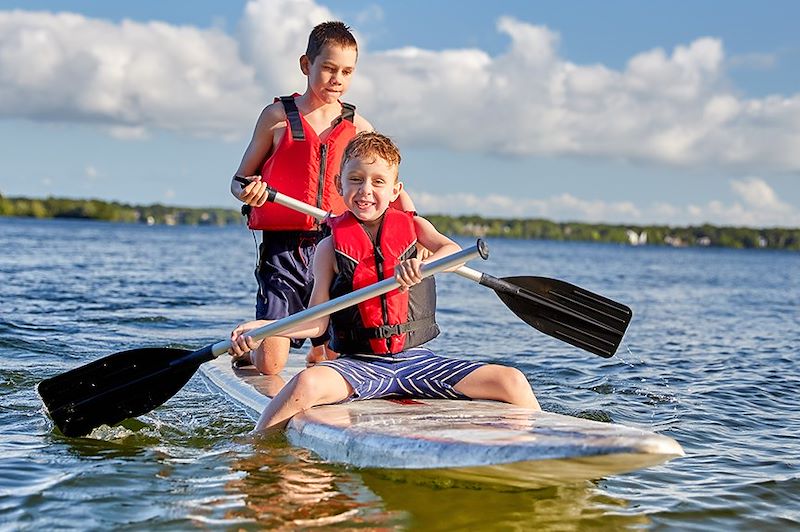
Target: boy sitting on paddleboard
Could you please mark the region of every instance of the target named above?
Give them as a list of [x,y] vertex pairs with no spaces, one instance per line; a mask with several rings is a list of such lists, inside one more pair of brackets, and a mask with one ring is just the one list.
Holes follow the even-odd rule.
[[[261,415],[255,430],[281,428],[296,414],[313,406],[353,400],[393,397],[496,400],[539,410],[539,405],[525,376],[515,368],[438,356],[421,345],[439,334],[435,321],[435,288],[420,276],[421,261],[416,256],[417,241],[431,251],[430,262],[461,250],[457,244],[437,231],[429,221],[410,213],[388,208],[404,188],[397,175],[401,157],[398,149],[389,138],[374,132],[357,134],[346,147],[336,185],[349,211],[329,221],[332,234],[318,243],[313,263],[314,283],[309,306],[317,305],[393,275],[402,288],[323,318],[303,324],[284,334],[288,338],[318,337],[327,330],[330,322],[332,348],[341,354],[339,359],[320,362],[296,375],[273,399]],[[247,336],[246,332],[270,322],[257,320],[241,324],[232,331],[230,352],[235,358],[258,348],[260,343]]]
[[[256,319],[277,320],[303,310],[308,305],[313,283],[311,262],[318,242],[324,233],[312,218],[268,201],[267,184],[282,193],[336,214],[344,213],[345,207],[333,183],[333,176],[339,169],[341,155],[348,141],[358,132],[373,130],[371,124],[350,105],[339,100],[348,89],[355,72],[358,53],[357,41],[349,29],[343,22],[332,21],[319,24],[310,33],[306,52],[300,58],[300,67],[307,80],[305,93],[278,98],[261,112],[252,137],[239,166],[231,181],[231,193],[248,206],[248,227],[263,233],[256,276],[259,288],[256,300]],[[236,365],[254,364],[264,374],[278,374],[287,362],[290,346],[301,347],[305,340],[273,337],[261,343],[258,350],[233,359]],[[308,357],[311,362],[326,357],[323,338],[312,340],[313,347]],[[406,210],[413,210],[413,203],[404,192],[397,205]]]

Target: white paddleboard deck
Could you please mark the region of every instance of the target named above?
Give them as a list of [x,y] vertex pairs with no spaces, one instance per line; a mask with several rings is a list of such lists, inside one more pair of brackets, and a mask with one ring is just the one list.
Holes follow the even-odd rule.
[[[427,476],[439,476],[466,482],[489,483],[522,488],[535,488],[601,478],[659,464],[685,454],[680,445],[672,438],[632,427],[594,421],[547,412],[536,412],[492,401],[417,400],[371,400],[316,407],[295,416],[287,425],[286,436],[291,444],[312,450],[325,460],[363,468],[414,470]],[[227,355],[201,366],[202,374],[213,387],[244,407],[255,420],[270,400],[264,389],[268,379],[252,368],[232,370]],[[282,375],[286,381],[301,368],[290,368]]]

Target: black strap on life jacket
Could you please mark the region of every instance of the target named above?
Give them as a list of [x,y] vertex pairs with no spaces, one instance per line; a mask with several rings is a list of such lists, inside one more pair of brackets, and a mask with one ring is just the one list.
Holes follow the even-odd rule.
[[432,327],[436,324],[433,316],[421,319],[394,325],[384,325],[377,327],[352,329],[340,331],[338,329],[335,334],[337,339],[349,341],[359,341],[373,339],[383,339],[420,329]]
[[346,103],[342,103],[342,111],[340,116],[340,120],[347,120],[353,123],[355,112],[356,106],[352,104]]
[[299,111],[294,100],[294,96],[281,96],[280,99],[284,107],[285,112],[291,128],[293,141],[305,141],[305,135]]
[[[305,141],[305,136],[299,110],[297,107],[293,96],[281,96],[280,99],[283,105],[291,128],[293,141]],[[356,106],[348,103],[342,103],[342,111],[340,115],[337,119],[334,126],[343,120],[351,121],[351,124],[354,120]]]
[[341,113],[333,123],[333,127],[335,127],[344,120],[346,120],[352,123],[354,122],[354,118],[356,106],[352,104],[342,102],[342,109]]

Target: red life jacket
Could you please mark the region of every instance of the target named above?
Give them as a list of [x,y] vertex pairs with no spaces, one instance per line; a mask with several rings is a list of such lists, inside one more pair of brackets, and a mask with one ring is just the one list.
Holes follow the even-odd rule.
[[[395,290],[330,315],[331,349],[344,354],[385,354],[396,353],[424,343],[436,337],[440,333],[435,321],[436,291],[433,277],[429,277],[405,292]],[[332,283],[329,295],[334,298],[387,278],[393,277],[396,266],[402,261],[416,256],[416,234],[412,214],[391,208],[384,215],[374,243],[360,221],[349,211],[328,221],[331,228],[338,272]]]
[[[273,188],[281,193],[335,214],[340,214],[346,210],[344,203],[336,188],[334,178],[338,174],[341,160],[345,147],[357,132],[353,122],[355,106],[342,102],[342,113],[323,144],[299,111],[294,100],[296,95],[280,97],[286,113],[287,128],[273,152],[264,163],[261,171],[262,179]],[[248,228],[276,231],[306,231],[318,228],[318,222],[310,216],[268,201],[263,206],[251,208],[248,214]]]

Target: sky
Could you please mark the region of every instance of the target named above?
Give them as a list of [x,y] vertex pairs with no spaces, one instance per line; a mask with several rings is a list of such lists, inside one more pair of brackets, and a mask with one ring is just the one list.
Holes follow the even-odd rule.
[[343,20],[354,28],[361,52],[353,83],[345,97],[380,131],[393,137],[403,152],[400,176],[420,212],[631,224],[711,224],[760,227],[800,227],[800,36],[796,29],[800,3],[792,0],[679,2],[656,0],[533,2],[524,0],[451,2],[340,0],[139,0],[135,2],[100,2],[85,0],[0,1],[0,193],[7,196],[96,198],[138,204],[238,207],[228,188],[262,108],[278,95],[305,91],[305,79],[297,66],[311,28],[323,20]]

